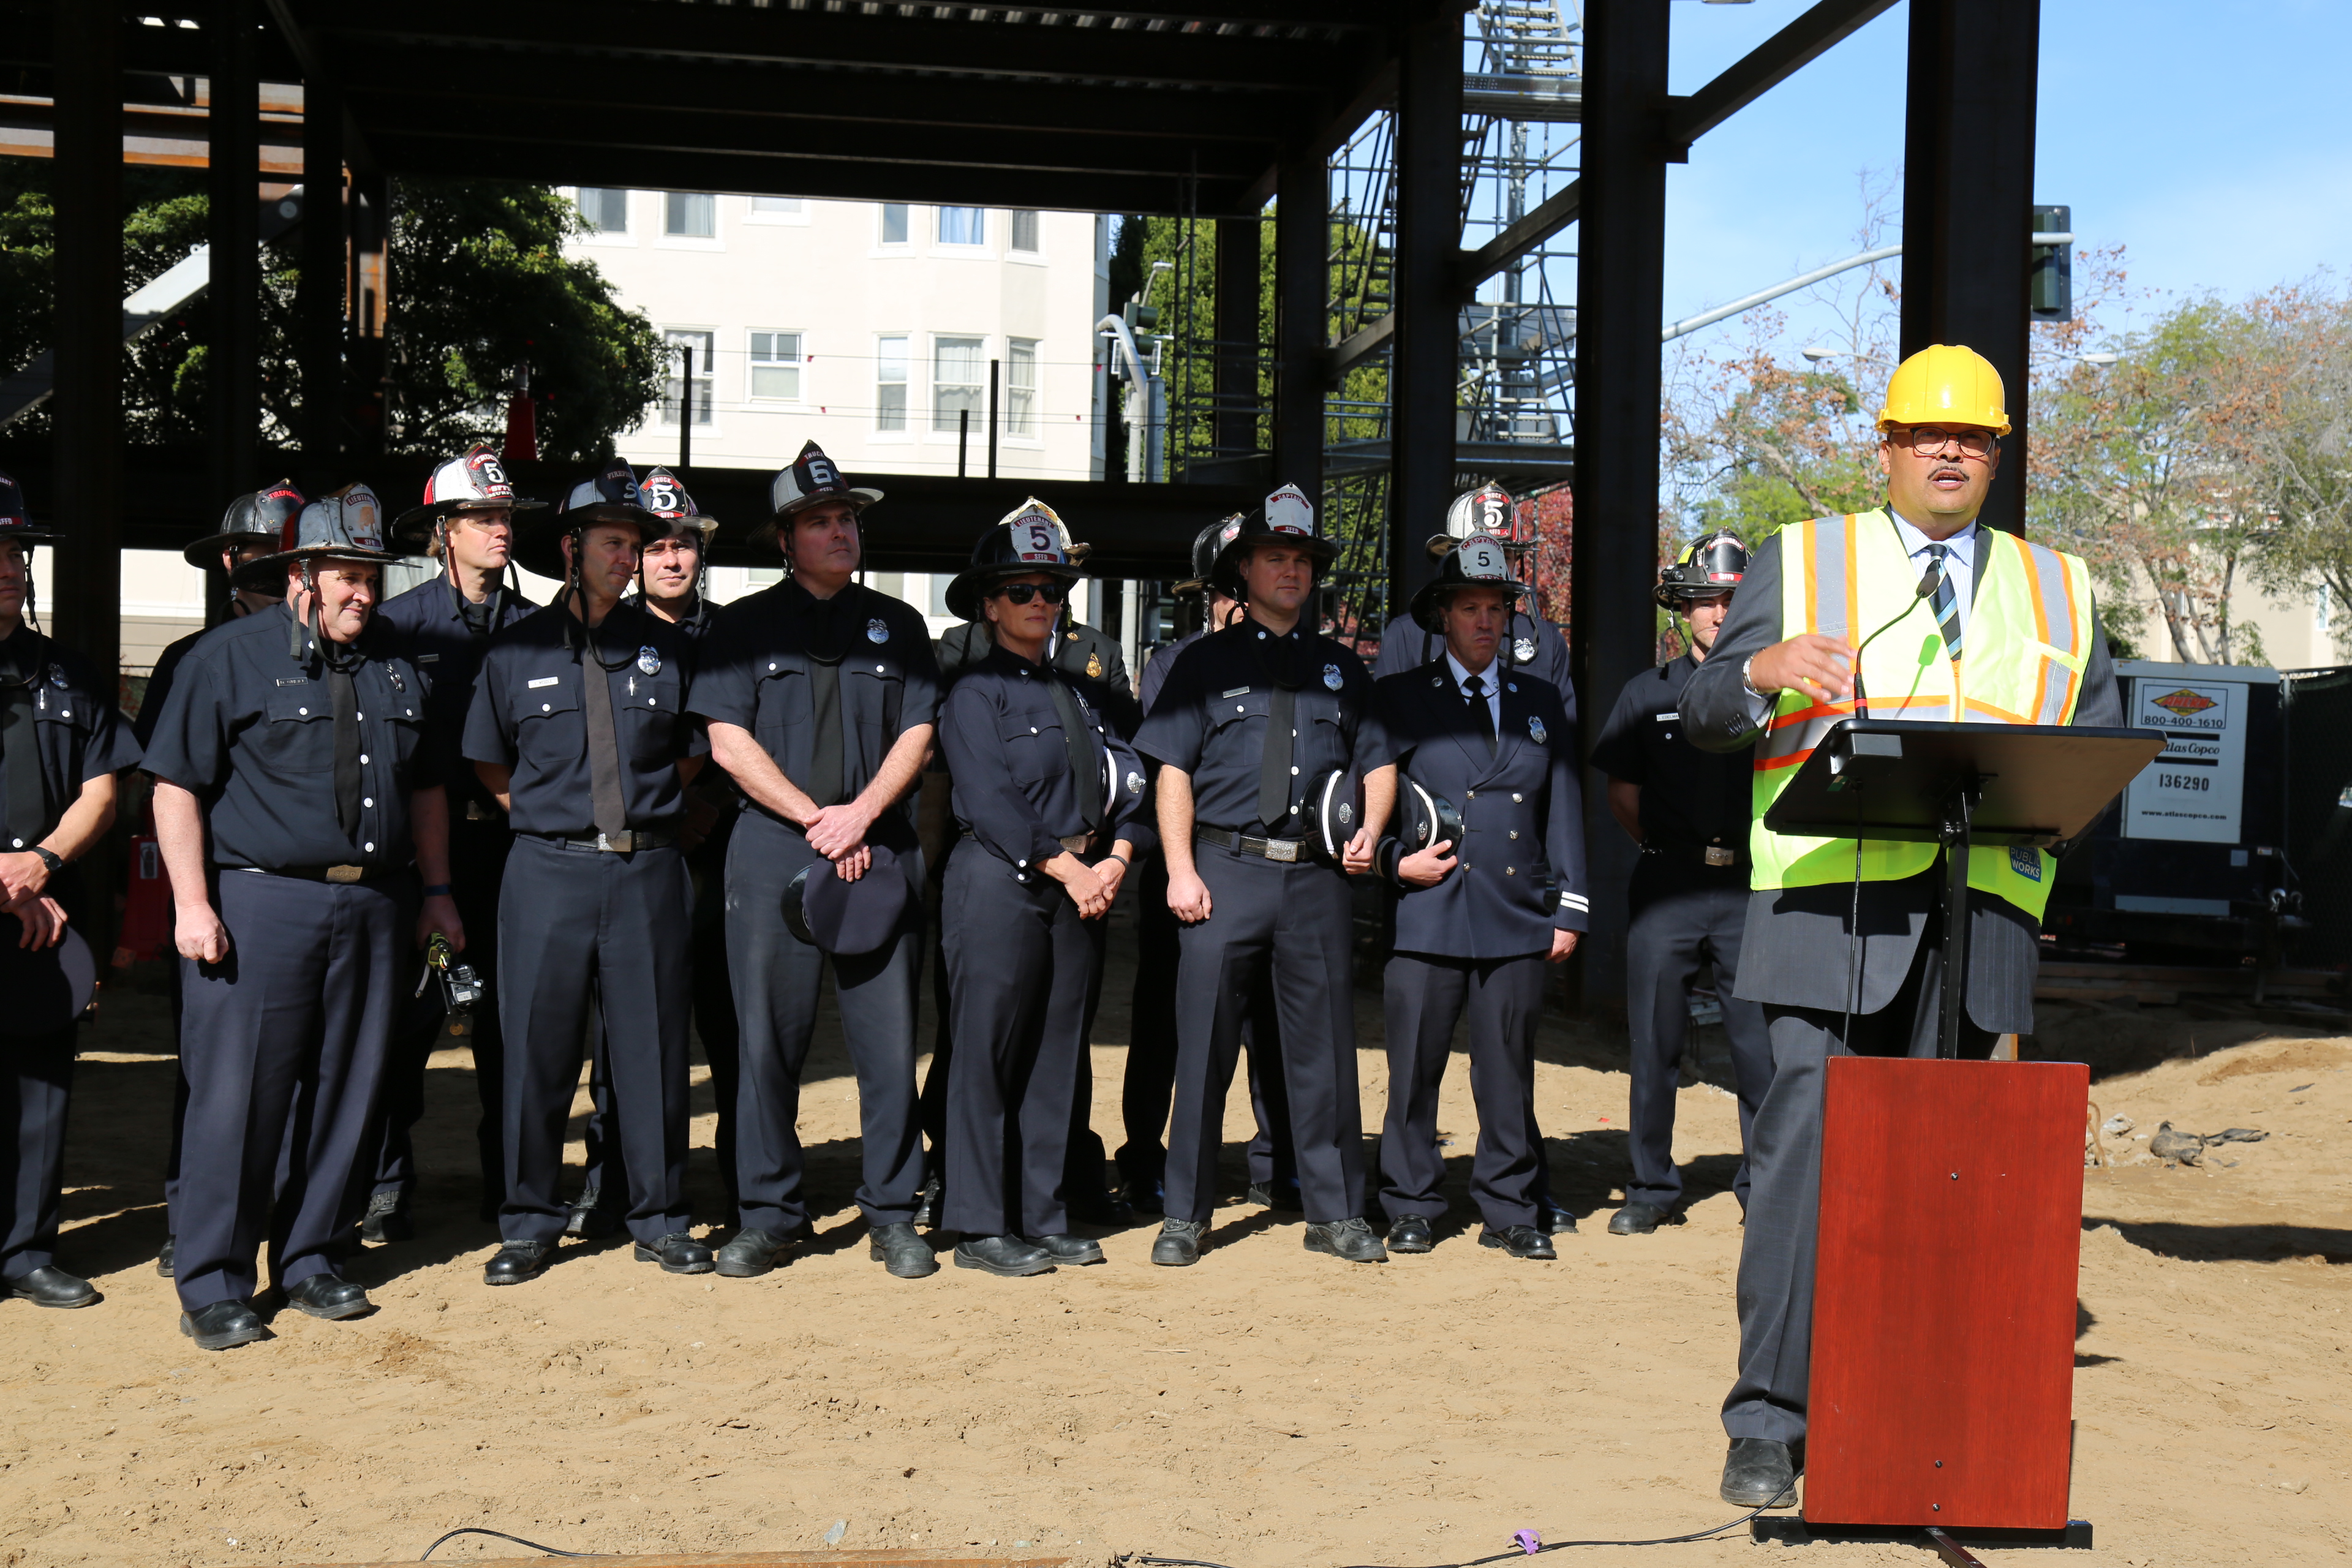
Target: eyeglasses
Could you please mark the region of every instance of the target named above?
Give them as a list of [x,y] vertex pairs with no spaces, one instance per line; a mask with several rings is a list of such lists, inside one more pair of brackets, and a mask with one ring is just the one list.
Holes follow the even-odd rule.
[[1056,605],[1065,605],[1068,596],[1068,585],[1058,583],[1037,584],[1014,583],[1003,585],[997,595],[1015,605],[1026,605],[1034,597],[1042,596],[1047,604]]
[[1978,428],[1948,430],[1930,426],[1912,426],[1906,434],[1890,431],[1890,439],[1904,440],[1916,455],[1926,457],[1941,456],[1948,447],[1956,445],[1963,457],[1982,458],[1991,450],[1995,437],[1990,431]]

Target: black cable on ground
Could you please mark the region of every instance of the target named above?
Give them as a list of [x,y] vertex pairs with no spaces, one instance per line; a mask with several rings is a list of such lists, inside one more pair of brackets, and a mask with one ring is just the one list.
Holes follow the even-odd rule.
[[435,1541],[419,1557],[420,1562],[429,1559],[435,1550],[450,1540],[461,1535],[473,1534],[488,1536],[520,1544],[552,1556],[579,1559],[596,1557],[607,1554],[572,1552],[537,1543],[499,1531],[477,1527],[462,1527],[449,1531]]
[[[1716,1537],[1751,1522],[1771,1505],[1763,1505],[1726,1524],[1683,1535],[1648,1540],[1586,1540],[1541,1542],[1531,1552],[1517,1548],[1457,1563],[1428,1565],[1428,1568],[1485,1568],[1489,1565],[1567,1548],[1601,1546],[1633,1547],[1695,1542]],[[1227,1568],[1227,1565],[1200,1561],[1130,1554],[1119,1560],[1134,1568]],[[1351,1568],[1370,1568],[1370,1565],[1351,1565]]]

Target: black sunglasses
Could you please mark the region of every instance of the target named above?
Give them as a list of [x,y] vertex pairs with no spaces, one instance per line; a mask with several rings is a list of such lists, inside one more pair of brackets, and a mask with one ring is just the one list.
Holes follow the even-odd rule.
[[1026,605],[1034,597],[1042,595],[1047,604],[1060,605],[1066,602],[1069,591],[1066,584],[1056,583],[1038,584],[1015,583],[1003,585],[997,590],[997,595],[1015,605]]

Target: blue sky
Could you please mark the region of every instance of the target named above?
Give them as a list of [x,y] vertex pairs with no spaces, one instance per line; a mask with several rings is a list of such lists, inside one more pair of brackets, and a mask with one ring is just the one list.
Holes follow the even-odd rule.
[[[2158,290],[2140,310],[2209,290],[2233,298],[2311,276],[2352,258],[2352,152],[2345,146],[2342,62],[2352,56],[2352,6],[2338,0],[2243,0],[2193,6],[2177,0],[2043,0],[2035,200],[2072,205],[2074,229],[2086,244],[2125,243],[2132,285]],[[1669,169],[1665,318],[1683,318],[1856,251],[1861,171],[1900,174],[1907,5],[1899,5],[1695,145],[1689,164]],[[1686,94],[1805,9],[1805,0],[1727,4],[1674,3],[1671,90]],[[1801,342],[1823,319],[1790,296],[1789,337]],[[1695,335],[1701,347],[1746,335],[1737,319]]]

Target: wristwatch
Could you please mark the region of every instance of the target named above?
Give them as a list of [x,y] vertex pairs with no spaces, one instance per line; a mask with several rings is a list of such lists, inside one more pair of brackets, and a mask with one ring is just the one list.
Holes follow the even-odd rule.
[[42,846],[33,845],[25,851],[37,857],[45,865],[50,877],[54,877],[61,873],[66,864],[65,860],[51,850]]
[[1752,684],[1751,672],[1754,655],[1750,655],[1743,663],[1741,669],[1742,686],[1748,696],[1759,702],[1769,702],[1773,700],[1767,694],[1758,690]]

